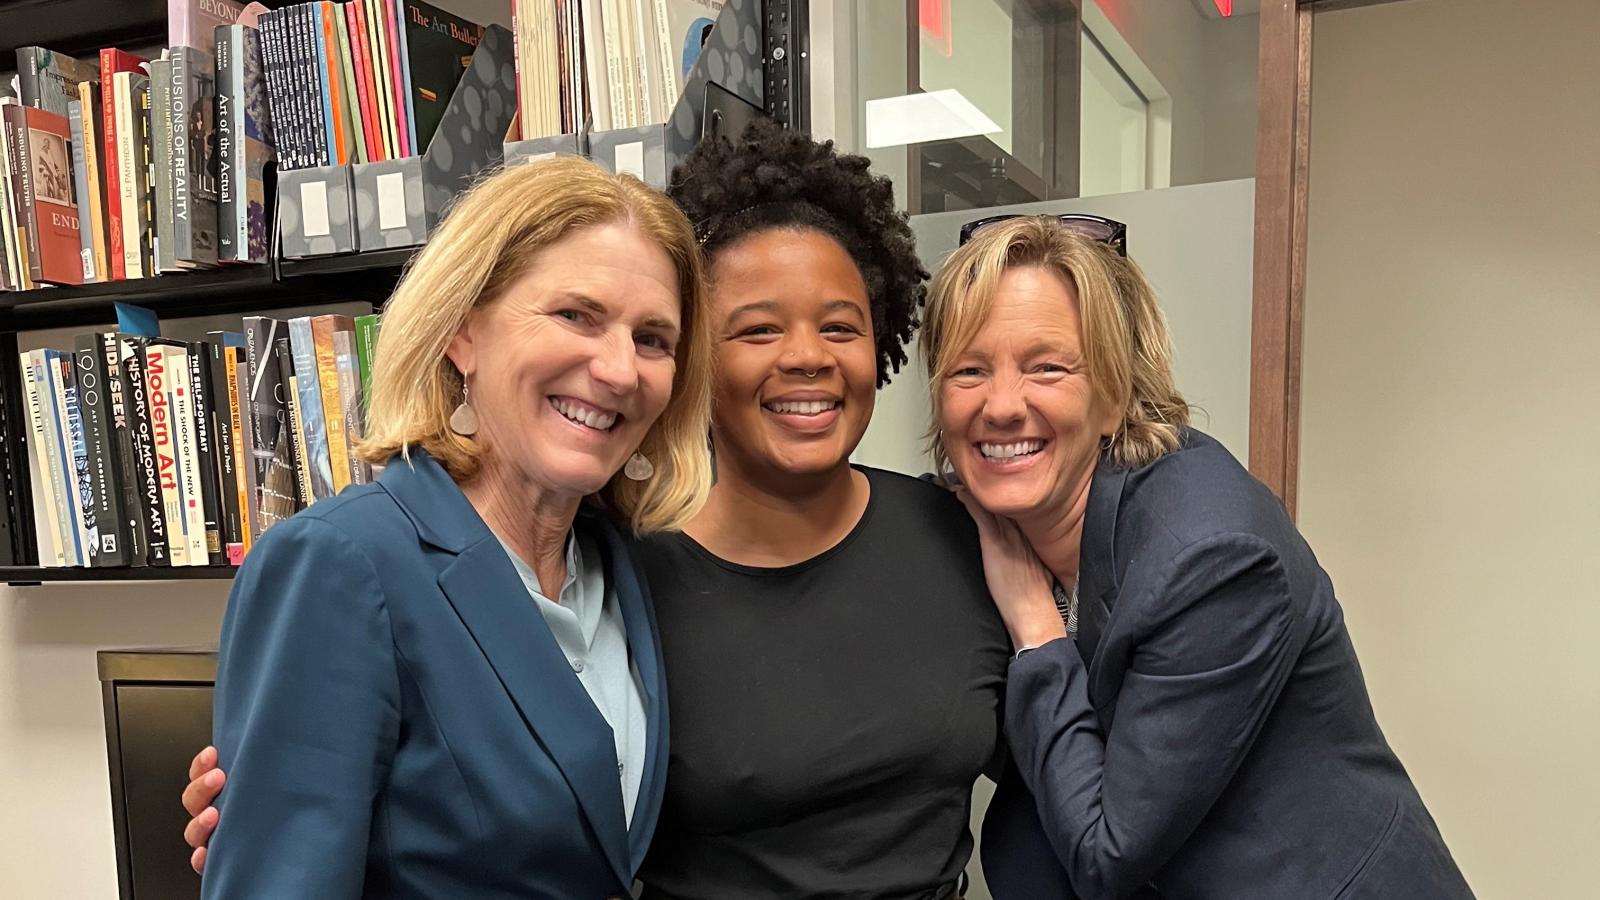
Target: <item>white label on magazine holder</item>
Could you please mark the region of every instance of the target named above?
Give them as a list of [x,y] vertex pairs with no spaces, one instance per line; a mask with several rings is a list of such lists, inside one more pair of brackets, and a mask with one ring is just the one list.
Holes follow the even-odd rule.
[[387,230],[406,227],[406,217],[404,187],[404,172],[394,172],[378,175],[376,180],[378,208],[379,230]]
[[558,155],[554,152],[546,152],[531,155],[526,161],[530,163],[542,161],[555,158]]
[[614,157],[614,170],[619,174],[627,174],[643,180],[645,176],[644,167],[644,142],[630,142],[616,146]]
[[331,233],[329,222],[327,190],[325,183],[318,181],[311,181],[300,184],[300,195],[303,229],[303,235],[308,238],[326,236]]

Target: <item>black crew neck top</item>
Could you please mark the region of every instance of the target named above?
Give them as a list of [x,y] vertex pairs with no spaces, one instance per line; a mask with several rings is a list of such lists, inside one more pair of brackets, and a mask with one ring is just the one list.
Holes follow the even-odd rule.
[[957,501],[940,487],[892,472],[862,468],[871,485],[868,505],[853,531],[828,551],[791,567],[757,568],[723,561],[685,535],[655,535],[636,550],[655,603],[665,659],[670,717],[670,762],[663,811],[641,877],[649,900],[751,900],[755,898],[944,898],[971,856],[969,816],[972,784],[998,752],[1002,686],[1011,646],[986,590],[975,526]]

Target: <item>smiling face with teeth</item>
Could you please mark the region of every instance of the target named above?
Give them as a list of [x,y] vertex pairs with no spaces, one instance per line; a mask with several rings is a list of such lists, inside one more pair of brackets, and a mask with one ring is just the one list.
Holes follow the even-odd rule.
[[476,439],[484,448],[484,476],[504,481],[510,497],[524,497],[530,489],[540,498],[574,502],[601,489],[619,471],[663,411],[671,397],[681,320],[677,270],[664,250],[630,224],[617,223],[579,229],[540,252],[526,273],[497,297],[475,308],[449,346],[448,354],[467,382],[480,425]]
[[719,250],[711,263],[711,315],[718,342],[713,431],[719,467],[736,466],[748,474],[818,475],[844,467],[870,421],[876,392],[877,360],[868,295],[862,275],[847,251],[834,239],[814,231],[776,228],[752,233]]
[[999,280],[988,316],[970,344],[955,355],[942,385],[940,426],[951,465],[977,501],[990,512],[1014,518],[1057,514],[1085,494],[1096,464],[1102,438],[1113,433],[1118,421],[1116,409],[1095,389],[1084,361],[1081,319],[1076,292],[1068,281],[1051,271],[1033,266],[1008,269]]

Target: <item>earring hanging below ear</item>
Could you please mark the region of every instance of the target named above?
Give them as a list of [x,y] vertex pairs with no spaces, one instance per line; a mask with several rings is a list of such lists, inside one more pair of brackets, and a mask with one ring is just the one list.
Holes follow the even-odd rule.
[[479,427],[478,419],[475,409],[469,404],[469,389],[463,384],[463,396],[461,402],[452,413],[448,423],[451,430],[461,436],[468,437],[476,434]]
[[627,461],[624,468],[624,474],[628,479],[636,481],[644,481],[650,479],[654,474],[654,467],[650,460],[641,453],[636,451]]

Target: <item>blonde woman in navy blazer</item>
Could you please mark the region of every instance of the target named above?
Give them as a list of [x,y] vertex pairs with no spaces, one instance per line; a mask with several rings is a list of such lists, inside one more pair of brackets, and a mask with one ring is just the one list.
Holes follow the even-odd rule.
[[701,506],[710,481],[707,454],[709,346],[702,317],[702,272],[690,224],[666,198],[636,181],[569,157],[488,177],[462,199],[422,251],[384,311],[363,458],[387,466],[377,482],[349,489],[273,526],[253,548],[236,580],[223,627],[213,731],[226,780],[202,883],[207,898],[501,897],[598,898],[627,894],[656,824],[667,760],[666,695],[650,604],[618,529],[646,532],[679,526]]
[[1472,895],[1416,789],[1378,727],[1332,584],[1279,502],[1214,440],[1187,427],[1189,411],[1174,384],[1166,323],[1148,282],[1123,255],[1121,224],[1081,216],[1035,217],[972,223],[933,284],[922,340],[936,414],[935,450],[965,484],[960,494],[978,524],[988,586],[1017,650],[1007,676],[1004,721],[1013,766],[1002,776],[983,828],[984,869],[995,898],[1365,900],[1469,900]]

